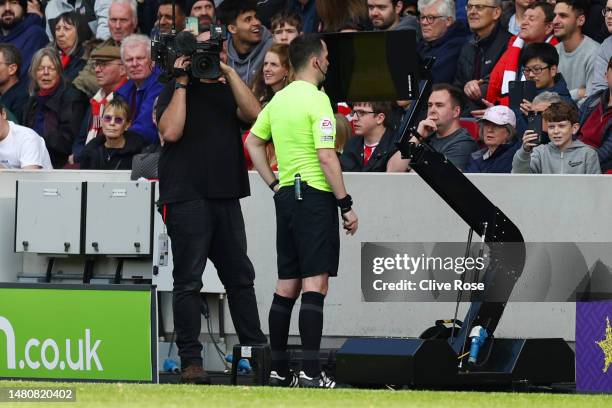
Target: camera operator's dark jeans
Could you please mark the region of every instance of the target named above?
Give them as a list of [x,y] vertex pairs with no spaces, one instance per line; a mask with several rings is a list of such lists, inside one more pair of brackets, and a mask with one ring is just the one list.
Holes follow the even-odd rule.
[[208,258],[212,261],[218,272],[219,278],[226,290],[231,317],[241,344],[266,344],[267,340],[261,329],[253,284],[255,275],[253,266],[246,253],[247,248],[244,222],[239,201],[235,199],[225,200],[212,200],[202,199],[168,204],[166,216],[167,231],[171,239],[174,266],[173,273],[173,311],[177,345],[183,368],[193,364],[202,364],[201,352],[202,348],[199,338],[201,327],[201,302],[200,291],[203,285],[201,279]]

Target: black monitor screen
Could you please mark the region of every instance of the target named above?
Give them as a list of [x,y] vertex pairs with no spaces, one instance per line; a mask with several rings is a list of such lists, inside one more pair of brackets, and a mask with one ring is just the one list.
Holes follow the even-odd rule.
[[386,101],[415,99],[418,95],[419,72],[421,63],[416,50],[416,33],[412,30],[336,33],[324,34],[324,39],[328,47],[330,64],[324,84],[324,89],[332,101]]

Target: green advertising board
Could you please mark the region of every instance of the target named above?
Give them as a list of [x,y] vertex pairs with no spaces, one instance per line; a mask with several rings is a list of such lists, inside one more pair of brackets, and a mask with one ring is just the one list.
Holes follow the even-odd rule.
[[156,298],[155,289],[147,285],[114,286],[108,285],[66,285],[0,284],[0,378],[13,378],[114,381],[157,382],[157,353]]

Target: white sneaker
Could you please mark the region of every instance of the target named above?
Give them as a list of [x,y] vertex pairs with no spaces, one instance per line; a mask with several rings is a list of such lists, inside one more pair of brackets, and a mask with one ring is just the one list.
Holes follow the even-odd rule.
[[298,377],[293,370],[289,370],[289,373],[287,377],[280,376],[277,372],[273,370],[270,374],[269,385],[276,387],[288,387],[292,388],[300,386],[299,385]]
[[328,376],[324,371],[321,371],[320,375],[313,377],[308,377],[304,371],[300,371],[299,378],[299,386],[305,388],[335,388],[337,383]]

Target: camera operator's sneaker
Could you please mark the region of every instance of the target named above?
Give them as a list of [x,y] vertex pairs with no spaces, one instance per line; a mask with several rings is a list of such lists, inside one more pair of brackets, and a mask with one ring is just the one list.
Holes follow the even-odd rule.
[[288,387],[293,388],[299,386],[297,374],[293,370],[289,370],[288,375],[285,377],[280,376],[277,372],[273,370],[270,374],[269,385],[275,387]]
[[328,376],[324,371],[321,371],[320,375],[313,377],[308,377],[304,371],[300,371],[299,378],[299,387],[308,388],[335,388],[337,383]]

